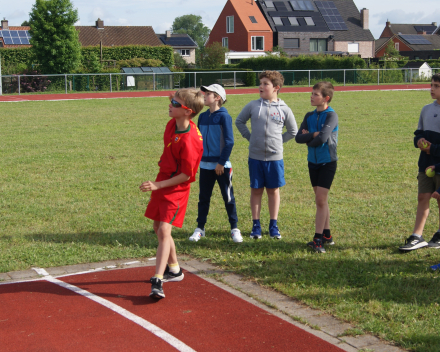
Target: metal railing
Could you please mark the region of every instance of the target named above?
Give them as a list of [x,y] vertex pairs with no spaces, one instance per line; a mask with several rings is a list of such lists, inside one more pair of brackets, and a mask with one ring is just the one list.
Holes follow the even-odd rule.
[[[55,93],[100,92],[173,90],[177,88],[194,87],[216,83],[236,89],[242,87],[255,87],[259,85],[258,76],[261,71],[211,71],[207,72],[185,72],[128,74],[122,73],[74,74],[40,75],[7,75],[1,76],[2,94]],[[412,84],[430,82],[432,74],[440,72],[440,68],[433,68],[429,71],[421,72],[417,69],[405,68],[395,68],[391,69],[333,69],[311,70],[280,70],[284,77],[284,86],[311,86],[321,80],[331,81],[335,85],[370,85],[393,84]]]

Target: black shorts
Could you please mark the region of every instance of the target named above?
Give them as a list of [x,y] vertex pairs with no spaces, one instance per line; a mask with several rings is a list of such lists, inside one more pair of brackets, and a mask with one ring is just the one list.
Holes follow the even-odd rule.
[[320,187],[330,189],[336,172],[337,166],[337,161],[327,163],[323,164],[315,164],[310,162],[308,163],[310,180],[311,180],[312,187]]

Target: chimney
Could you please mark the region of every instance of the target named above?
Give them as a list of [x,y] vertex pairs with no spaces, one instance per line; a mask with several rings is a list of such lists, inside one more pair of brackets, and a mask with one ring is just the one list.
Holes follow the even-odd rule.
[[386,27],[391,27],[391,23],[387,20],[386,25]]
[[171,31],[170,30],[166,30],[165,35],[166,33],[166,37],[167,39],[171,37]]
[[432,22],[432,25],[437,27],[437,22]]
[[1,21],[1,26],[3,30],[8,30],[9,28],[8,24],[8,20],[4,19],[2,20]]
[[362,28],[368,30],[369,28],[369,10],[365,8],[363,8],[360,12],[361,22]]
[[96,28],[99,29],[104,29],[104,21],[99,18],[98,19],[95,23],[96,23]]

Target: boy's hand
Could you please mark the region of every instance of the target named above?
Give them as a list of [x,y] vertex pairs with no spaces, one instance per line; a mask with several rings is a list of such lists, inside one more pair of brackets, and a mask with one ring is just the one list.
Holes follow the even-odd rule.
[[159,182],[146,181],[147,182],[143,182],[140,187],[139,187],[142,192],[154,191],[160,189]]
[[435,170],[435,165],[431,165],[433,166],[428,166],[425,170],[425,174],[428,170],[429,169]]
[[309,133],[308,130],[304,129],[302,130],[302,134],[306,134]]
[[317,137],[319,134],[319,132],[314,132],[313,134],[313,138]]
[[425,153],[430,154],[430,149],[431,143],[424,138],[420,138],[422,139],[418,140],[417,145],[420,149],[422,151],[427,152]]
[[217,164],[216,168],[215,169],[216,174],[219,176],[223,174],[224,172],[224,166],[220,165],[222,164]]
[[437,191],[435,192],[431,195],[431,198],[433,198],[437,200],[440,200],[440,195]]

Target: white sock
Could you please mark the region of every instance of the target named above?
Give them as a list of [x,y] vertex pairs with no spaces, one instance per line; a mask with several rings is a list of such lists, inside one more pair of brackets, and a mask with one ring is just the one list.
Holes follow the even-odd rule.
[[176,264],[169,264],[169,271],[175,274],[178,274],[180,270],[180,267],[178,263],[174,263]]
[[422,236],[415,233],[412,234],[412,235],[420,238]]

